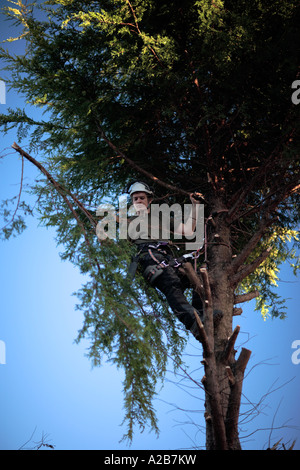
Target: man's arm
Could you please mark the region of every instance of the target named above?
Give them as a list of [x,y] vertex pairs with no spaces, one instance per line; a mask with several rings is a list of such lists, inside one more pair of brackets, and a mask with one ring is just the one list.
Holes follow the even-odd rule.
[[190,199],[192,204],[190,213],[187,221],[184,223],[181,222],[177,227],[174,227],[174,233],[181,234],[179,235],[191,236],[194,234],[196,226],[197,220],[197,214],[198,210],[196,206],[200,204],[200,202],[197,198],[197,193],[194,193],[190,194]]

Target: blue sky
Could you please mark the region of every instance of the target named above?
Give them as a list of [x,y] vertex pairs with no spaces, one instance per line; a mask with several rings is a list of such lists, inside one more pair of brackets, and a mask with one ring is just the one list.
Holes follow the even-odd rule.
[[[125,431],[120,425],[123,419],[122,372],[108,364],[93,369],[85,354],[89,344],[85,341],[76,346],[74,341],[82,324],[81,313],[75,310],[76,298],[72,294],[79,289],[84,279],[70,263],[62,262],[59,255],[61,248],[56,246],[54,231],[37,226],[37,220],[30,218],[27,229],[22,235],[7,242],[0,242],[0,294],[0,340],[5,347],[5,364],[0,364],[0,450],[19,449],[29,438],[35,429],[33,441],[39,441],[43,433],[48,435],[47,441],[60,449],[129,449],[126,443],[120,441]],[[248,449],[261,449],[281,438],[285,443],[297,438],[296,448],[300,450],[300,408],[299,404],[300,366],[292,362],[293,342],[300,340],[299,315],[300,309],[299,280],[293,276],[287,265],[281,270],[278,291],[287,298],[288,316],[286,320],[263,320],[258,312],[254,312],[254,301],[243,305],[243,315],[234,319],[234,325],[239,324],[242,328],[236,344],[253,350],[248,367],[244,387],[242,412],[246,422],[242,423],[243,448]],[[174,382],[182,380],[169,372],[168,379],[155,402],[161,432],[159,438],[146,430],[143,434],[136,432],[131,449],[178,449],[204,445],[203,420],[203,392],[186,381],[177,386]],[[18,194],[21,174],[21,160],[11,146],[17,138],[12,130],[7,136],[0,135],[0,160],[0,200]],[[202,353],[197,343],[192,337],[186,351],[186,364],[194,378],[201,380],[204,371],[198,367]],[[0,112],[6,112],[8,107],[24,106],[23,99],[11,91],[7,91],[6,105],[0,104]],[[38,171],[25,161],[25,182],[29,184],[38,176]],[[6,37],[8,24],[0,17],[1,28],[0,37]],[[255,409],[252,422],[245,418],[250,408]],[[26,140],[21,145],[26,149]],[[1,6],[8,2],[0,1]]]

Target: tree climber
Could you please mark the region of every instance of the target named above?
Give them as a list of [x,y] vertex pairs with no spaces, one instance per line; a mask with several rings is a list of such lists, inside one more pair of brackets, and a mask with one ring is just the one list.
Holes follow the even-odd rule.
[[[171,265],[174,258],[171,235],[176,233],[181,235],[190,236],[193,234],[196,226],[196,206],[200,202],[195,198],[195,194],[191,194],[190,198],[192,205],[191,211],[189,217],[193,220],[187,220],[185,224],[181,222],[174,227],[174,218],[170,217],[169,238],[164,237],[164,223],[166,222],[163,217],[155,218],[151,217],[151,203],[153,199],[153,192],[149,186],[142,182],[136,182],[130,186],[129,193],[137,215],[128,218],[128,239],[133,243],[137,245],[138,253],[131,267],[133,271],[139,266],[145,278],[152,287],[156,288],[164,294],[169,305],[176,316],[195,337],[199,339],[198,327],[196,322],[194,310],[202,319],[203,315],[203,305],[200,296],[193,289],[192,306],[187,300],[184,294],[185,289],[192,287],[183,269],[179,269],[180,264],[176,263]],[[134,232],[137,227],[136,221],[139,225],[138,238]],[[152,237],[155,231],[156,236]]]

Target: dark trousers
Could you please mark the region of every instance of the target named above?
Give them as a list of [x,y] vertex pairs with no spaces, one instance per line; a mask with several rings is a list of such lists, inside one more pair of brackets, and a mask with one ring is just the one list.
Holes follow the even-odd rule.
[[[152,286],[158,289],[164,294],[169,305],[176,316],[185,326],[189,331],[195,321],[194,309],[195,311],[195,308],[201,319],[203,315],[203,305],[200,297],[193,289],[192,306],[187,300],[183,292],[188,288],[191,288],[190,282],[186,275],[181,273],[178,268],[168,267],[163,269],[162,274],[157,278]],[[149,253],[145,253],[139,262],[143,271],[150,265],[154,265],[155,262]],[[168,264],[168,263],[171,258],[168,254],[163,254],[156,250],[152,253],[159,262],[164,261]]]

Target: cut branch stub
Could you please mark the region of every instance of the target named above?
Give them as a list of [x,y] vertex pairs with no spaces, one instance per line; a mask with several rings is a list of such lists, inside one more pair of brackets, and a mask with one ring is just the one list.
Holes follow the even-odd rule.
[[224,358],[227,363],[230,359],[231,354],[232,355],[235,343],[238,335],[240,331],[240,327],[241,326],[237,325],[229,339],[225,350],[224,357]]
[[200,343],[201,341],[203,348],[205,358],[206,357],[211,355],[213,351],[210,345],[209,339],[204,328],[204,326],[196,310],[194,310],[194,314],[196,319],[197,324],[200,337]]

